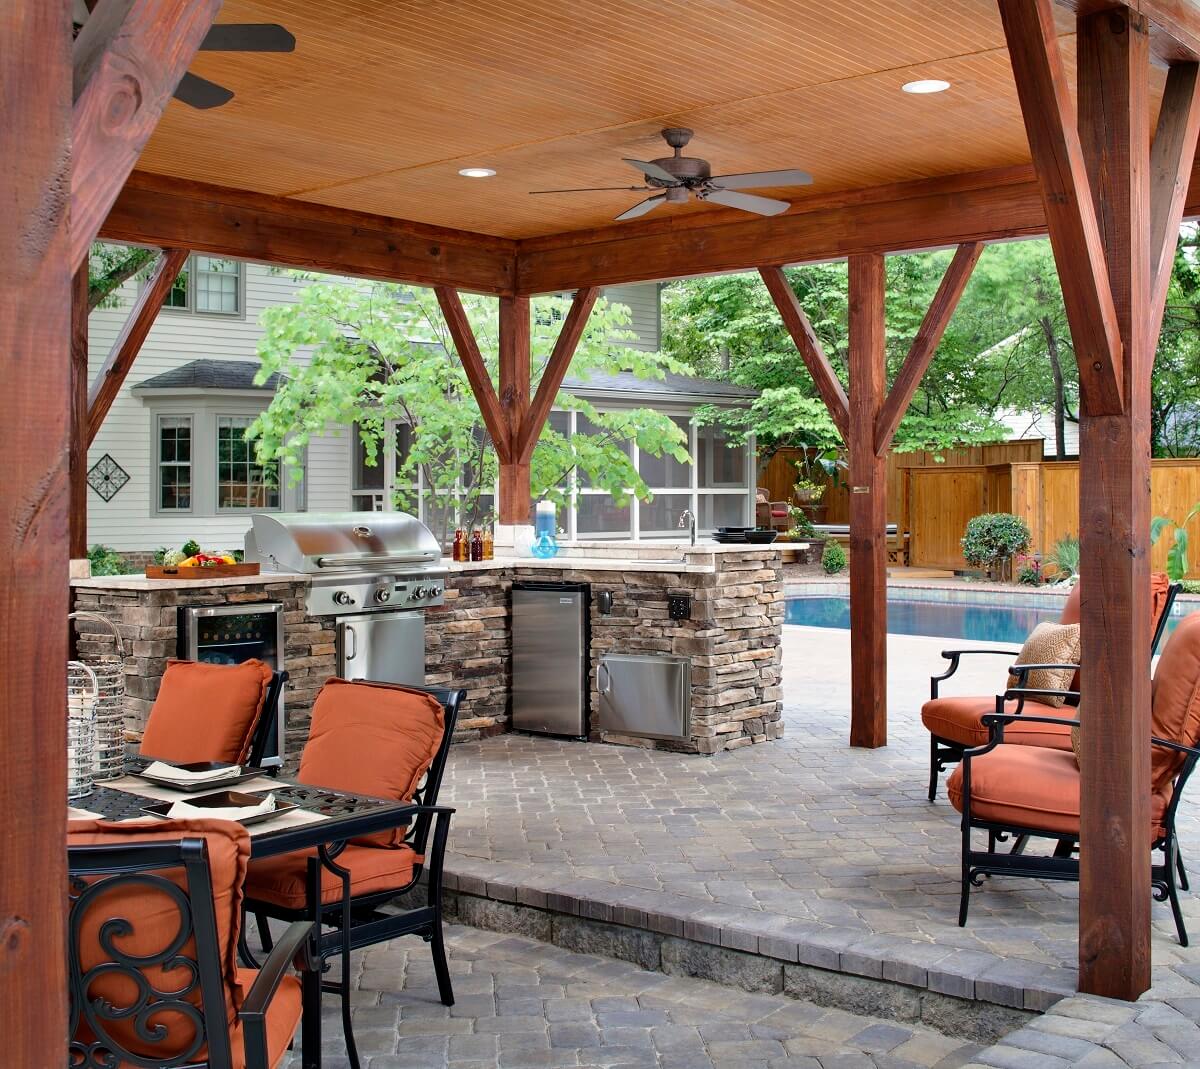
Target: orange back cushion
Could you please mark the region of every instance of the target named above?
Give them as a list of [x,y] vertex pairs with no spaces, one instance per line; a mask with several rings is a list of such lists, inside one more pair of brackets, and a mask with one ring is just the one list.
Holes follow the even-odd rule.
[[[218,940],[217,952],[224,984],[226,1026],[232,1025],[245,996],[237,981],[237,943],[240,926],[243,888],[251,845],[245,828],[236,822],[213,820],[108,823],[97,820],[69,821],[67,846],[115,845],[126,846],[141,842],[175,842],[188,837],[204,838],[207,846]],[[101,928],[108,921],[122,917],[131,923],[131,931],[109,935],[113,948],[123,955],[146,956],[161,954],[179,932],[180,913],[169,892],[144,882],[138,885],[123,884],[97,893],[70,927],[78,967],[84,973],[115,958],[101,944]],[[103,1022],[107,1034],[124,1048],[156,1059],[188,1051],[196,1037],[194,1025],[181,1013],[168,1011],[152,1016],[150,1024],[165,1027],[167,1036],[157,1043],[139,1038],[133,1019]],[[134,981],[108,971],[91,980],[86,992],[90,999],[103,998],[118,1008],[131,1005],[138,997]],[[139,971],[159,992],[185,988],[191,979],[187,966],[150,965]],[[182,866],[156,871],[152,876],[187,891],[186,876]],[[194,961],[196,957],[195,936],[190,934],[177,953]],[[183,998],[198,1007],[203,1000],[198,986]],[[78,1038],[94,1038],[85,1019],[81,1018]],[[209,1006],[210,1021],[220,1021],[220,1015]],[[103,876],[87,880],[92,885],[102,882]]]
[[146,757],[181,763],[206,761],[240,763],[249,756],[254,732],[263,710],[272,676],[272,669],[260,660],[252,659],[237,665],[217,665],[200,662],[170,660],[165,672],[141,742],[140,753]]
[[[441,746],[445,728],[444,709],[431,695],[402,686],[332,678],[324,684],[313,706],[309,736],[301,758],[298,779],[307,784],[403,801],[410,800]],[[398,845],[403,841],[404,828],[362,840],[378,845]]]
[[[1160,738],[1194,747],[1200,740],[1200,613],[1193,613],[1181,619],[1166,645],[1158,663],[1152,686],[1152,733]],[[1154,745],[1151,750],[1152,758],[1152,784],[1156,791],[1164,789],[1182,763],[1183,756]]]

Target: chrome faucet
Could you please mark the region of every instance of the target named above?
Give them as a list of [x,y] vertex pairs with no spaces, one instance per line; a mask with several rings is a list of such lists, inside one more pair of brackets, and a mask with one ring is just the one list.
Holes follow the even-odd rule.
[[678,528],[689,527],[691,543],[693,547],[696,545],[696,518],[693,512],[689,509],[685,509],[680,515],[678,522]]

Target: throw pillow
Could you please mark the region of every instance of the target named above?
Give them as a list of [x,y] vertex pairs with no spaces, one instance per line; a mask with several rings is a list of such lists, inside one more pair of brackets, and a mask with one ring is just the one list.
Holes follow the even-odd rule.
[[[1047,622],[1038,625],[1026,640],[1014,664],[1057,664],[1078,665],[1080,657],[1080,624],[1060,624]],[[1027,674],[1025,684],[1028,688],[1042,690],[1068,690],[1076,672],[1075,667],[1060,669],[1038,669]],[[1060,708],[1065,700],[1062,696],[1043,696],[1036,699],[1039,703]],[[1009,688],[1018,686],[1018,678],[1010,673],[1007,684]]]

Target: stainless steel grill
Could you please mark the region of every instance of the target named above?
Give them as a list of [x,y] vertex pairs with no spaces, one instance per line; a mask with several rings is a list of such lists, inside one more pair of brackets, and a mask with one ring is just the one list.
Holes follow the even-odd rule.
[[419,520],[409,514],[369,512],[331,514],[309,513],[255,515],[245,541],[246,561],[259,563],[264,571],[299,573],[312,576],[306,607],[309,616],[336,619],[337,672],[341,677],[414,684],[424,684],[424,609],[443,604],[445,574],[439,542]]

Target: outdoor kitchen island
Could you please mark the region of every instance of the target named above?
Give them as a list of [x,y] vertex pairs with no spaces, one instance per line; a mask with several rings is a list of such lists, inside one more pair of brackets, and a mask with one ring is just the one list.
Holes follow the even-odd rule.
[[[706,754],[777,739],[782,733],[780,671],[784,600],[780,553],[777,547],[705,544],[588,542],[563,545],[553,559],[504,557],[477,563],[438,562],[446,572],[443,603],[425,609],[426,683],[464,687],[469,693],[460,716],[456,740],[475,738],[510,731],[511,641],[510,591],[514,581],[533,580],[584,583],[591,587],[589,684],[594,726],[598,697],[596,686],[598,660],[607,653],[677,655],[690,660],[690,716],[687,737],[666,741],[590,731],[590,739]],[[334,623],[306,612],[309,575],[265,572],[254,578],[201,580],[151,580],[135,575],[72,580],[74,607],[105,614],[117,623],[125,639],[130,729],[143,724],[168,658],[175,656],[178,606],[283,601],[284,667],[291,676],[285,701],[289,757],[295,757],[306,736],[309,709],[321,682],[337,672]],[[690,597],[688,619],[670,619],[667,600],[671,594]],[[104,636],[89,634],[81,644],[81,655],[100,651]],[[604,611],[600,592],[611,593],[611,607]]]

